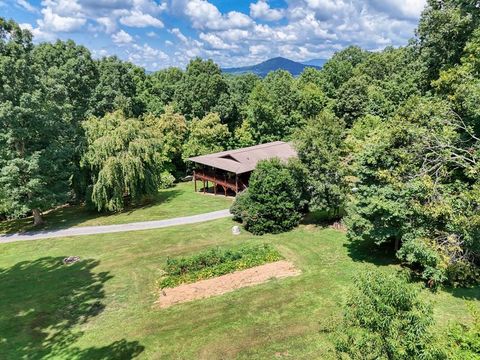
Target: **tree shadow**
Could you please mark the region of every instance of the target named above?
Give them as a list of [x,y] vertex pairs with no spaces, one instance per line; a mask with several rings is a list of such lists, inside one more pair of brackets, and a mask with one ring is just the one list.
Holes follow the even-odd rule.
[[[105,296],[104,283],[113,277],[107,272],[94,272],[93,270],[100,263],[95,260],[82,260],[70,265],[62,264],[63,257],[45,257],[32,261],[20,262],[9,268],[0,269],[0,283],[2,287],[0,295],[0,353],[2,358],[11,359],[41,359],[54,356],[67,355],[69,359],[129,359],[144,350],[137,342],[118,341],[101,348],[76,349],[71,345],[84,334],[76,326],[85,323],[102,312],[106,306],[101,302]],[[109,351],[117,356],[108,357]]]
[[466,300],[480,300],[480,287],[479,285],[467,288],[459,288],[447,287],[443,288],[444,291],[452,295],[452,296]]
[[[157,205],[171,202],[175,198],[183,192],[174,188],[170,189],[163,190],[151,198],[147,198],[138,204],[133,204],[128,207],[124,210],[118,213],[126,213],[128,215],[139,209],[147,209]],[[110,213],[106,216],[111,215]]]
[[69,205],[61,206],[48,212],[43,216],[44,220],[44,224],[34,227],[32,217],[26,217],[21,219],[4,221],[0,222],[0,232],[6,235],[19,234],[27,234],[33,232],[41,231],[60,230],[72,227],[93,219],[107,218],[122,213],[129,215],[140,209],[147,209],[162,203],[169,203],[182,192],[173,188],[172,189],[164,190],[151,198],[147,198],[136,204],[131,204],[123,210],[118,212],[100,212],[90,207],[83,204],[79,205]]
[[396,264],[400,264],[400,261],[396,258],[394,249],[392,244],[385,243],[380,245],[375,244],[374,242],[364,241],[356,241],[348,240],[343,246],[347,248],[348,254],[353,261],[358,262],[364,262],[373,264],[379,266],[384,266]]
[[329,226],[336,222],[340,221],[342,217],[342,214],[333,214],[326,211],[313,211],[307,213],[303,218],[301,222],[302,225],[313,225],[324,228]]

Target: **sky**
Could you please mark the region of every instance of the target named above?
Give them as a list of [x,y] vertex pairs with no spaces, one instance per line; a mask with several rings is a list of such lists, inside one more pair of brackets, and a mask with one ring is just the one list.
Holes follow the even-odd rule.
[[413,35],[420,15],[426,0],[99,0],[0,0],[0,17],[11,18],[33,32],[35,42],[39,42],[71,39],[89,48],[95,58],[114,55],[152,71],[171,66],[184,67],[192,57],[210,58],[223,67],[243,66],[258,63],[272,57],[281,56],[297,61],[329,58],[333,53],[351,45],[357,45],[365,49],[375,51],[390,46],[403,46]]

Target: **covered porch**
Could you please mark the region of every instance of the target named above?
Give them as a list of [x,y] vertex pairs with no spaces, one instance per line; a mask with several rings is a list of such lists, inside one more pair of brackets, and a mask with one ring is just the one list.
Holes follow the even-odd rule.
[[[245,175],[232,173],[213,168],[204,167],[194,170],[193,174],[194,188],[195,192],[212,193],[216,196],[219,193],[225,196],[231,195],[235,196],[240,192],[246,189],[248,180]],[[202,185],[198,186],[197,181],[200,181]],[[212,191],[209,191],[210,187],[212,187]]]

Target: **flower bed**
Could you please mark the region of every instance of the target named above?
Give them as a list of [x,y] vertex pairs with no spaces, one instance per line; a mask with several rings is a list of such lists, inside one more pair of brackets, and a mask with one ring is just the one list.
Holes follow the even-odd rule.
[[233,249],[223,249],[217,248],[187,257],[173,258],[169,258],[164,269],[166,274],[160,281],[160,288],[171,288],[183,283],[189,283],[222,275],[276,261],[284,259],[279,253],[271,244],[261,244],[259,245],[249,245],[240,247]]

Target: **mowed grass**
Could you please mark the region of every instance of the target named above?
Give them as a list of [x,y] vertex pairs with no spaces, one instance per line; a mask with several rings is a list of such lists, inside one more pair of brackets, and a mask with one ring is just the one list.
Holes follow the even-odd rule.
[[114,213],[99,213],[96,211],[80,205],[74,206],[66,206],[47,212],[44,216],[45,223],[43,226],[34,228],[32,224],[34,220],[30,217],[17,220],[6,221],[0,222],[0,234],[12,233],[35,230],[51,230],[60,228],[84,226],[109,225],[154,220],[159,220],[183,216],[187,216],[229,208],[232,202],[232,198],[226,198],[223,196],[214,196],[209,194],[195,193],[194,186],[192,182],[177,183],[174,187],[168,189],[162,190],[148,203],[140,207],[128,209],[122,212]]
[[[341,314],[341,307],[347,291],[352,285],[352,276],[363,269],[375,267],[398,271],[398,263],[382,250],[377,252],[368,247],[349,244],[343,232],[307,225],[285,234],[256,237],[244,232],[238,236],[231,235],[232,220],[222,219],[211,222],[147,231],[45,240],[0,245],[0,354],[2,359],[39,358],[70,359],[129,359],[137,356],[141,359],[329,359],[332,355],[331,335],[325,331]],[[160,309],[153,306],[158,294],[157,281],[168,256],[184,256],[215,247],[228,247],[241,243],[250,244],[270,242],[303,272],[300,276],[270,282],[211,298]],[[438,330],[442,331],[450,321],[468,321],[467,303],[479,303],[480,288],[433,292],[424,289],[423,295],[434,304]],[[81,262],[68,266],[62,265],[61,259],[71,255],[81,256]]]

